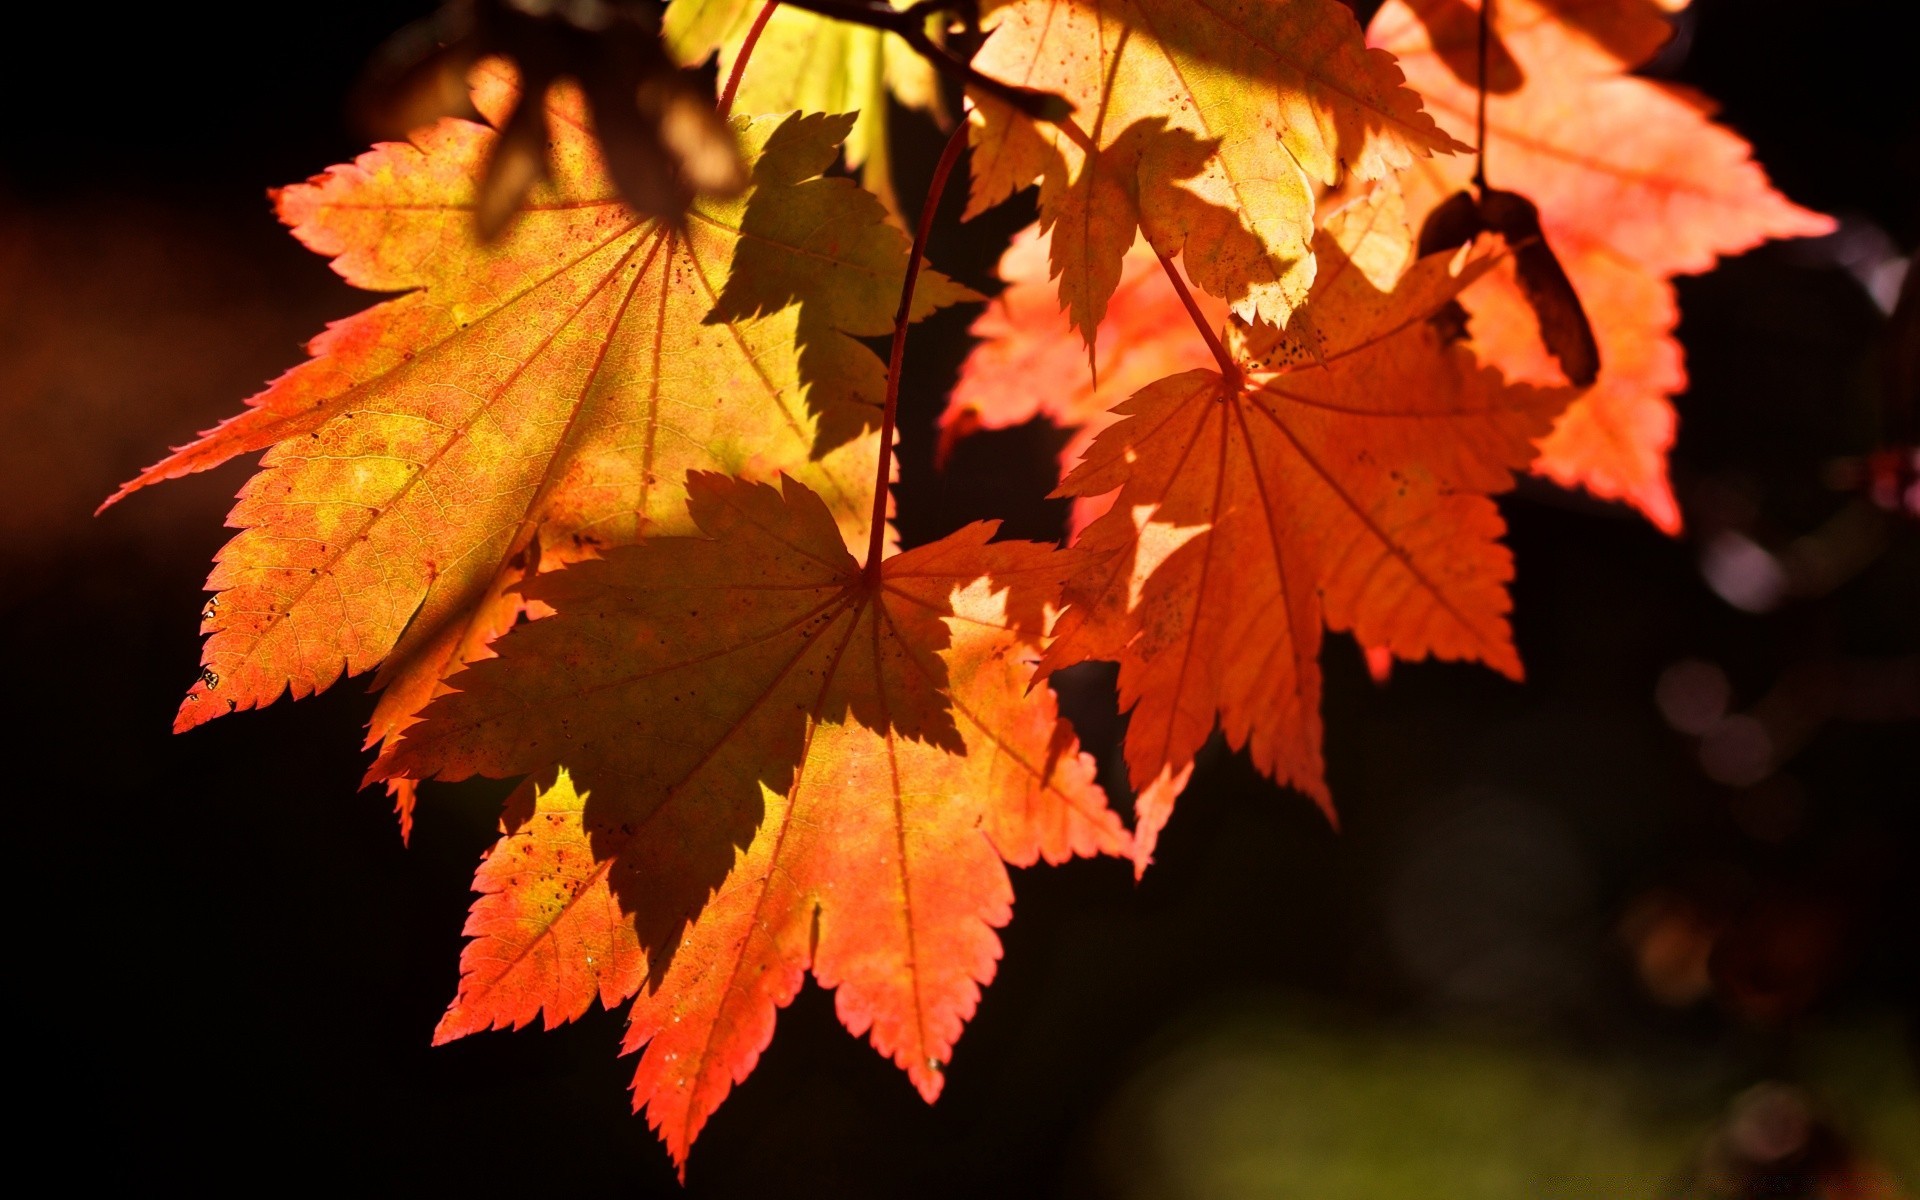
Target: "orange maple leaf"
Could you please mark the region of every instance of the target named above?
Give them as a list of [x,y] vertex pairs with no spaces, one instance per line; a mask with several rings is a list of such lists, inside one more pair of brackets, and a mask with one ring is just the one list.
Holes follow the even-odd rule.
[[1515,678],[1521,670],[1506,620],[1511,557],[1498,540],[1505,526],[1488,496],[1508,488],[1569,393],[1508,384],[1431,319],[1489,265],[1436,254],[1413,264],[1390,293],[1376,286],[1373,247],[1335,222],[1316,248],[1326,267],[1293,333],[1258,327],[1238,331],[1235,373],[1198,369],[1151,384],[1125,403],[1060,490],[1079,497],[1115,492],[1110,512],[1090,524],[1076,544],[1090,559],[1067,585],[1068,607],[1042,670],[1091,659],[1119,661],[1121,704],[1132,711],[1125,752],[1135,787],[1162,789],[1135,829],[1137,860],[1144,861],[1171,804],[1164,792],[1219,724],[1264,773],[1303,789],[1333,815],[1321,757],[1318,656],[1323,626],[1400,657],[1479,660]]
[[[1048,270],[1048,237],[1037,224],[1017,233],[998,265],[998,275],[1008,285],[975,320],[969,331],[979,342],[966,359],[940,419],[939,457],[943,460],[958,440],[977,430],[1010,428],[1041,416],[1076,434],[1059,453],[1063,475],[1079,462],[1092,438],[1113,421],[1109,409],[1148,383],[1182,371],[1211,365],[1214,360],[1204,340],[1197,336],[1157,256],[1143,238],[1137,239],[1122,261],[1119,281],[1093,342],[1091,359],[1060,307]],[[1102,497],[1076,499],[1071,524],[1075,535],[1107,508]],[[1228,306],[1203,293],[1194,297],[1212,327],[1225,330]]]
[[1350,11],[1337,0],[1012,0],[989,8],[983,20],[993,31],[974,63],[996,79],[1061,95],[1076,107],[1074,120],[1057,124],[1035,121],[984,94],[973,94],[974,176],[969,217],[1040,179],[1041,223],[1052,231],[1051,260],[1071,322],[1091,341],[1122,274],[1122,261],[1138,229],[1161,254],[1181,256],[1194,284],[1228,301],[1241,316],[1281,322],[1306,296],[1313,278],[1312,236],[1316,186],[1332,185],[1346,172],[1374,179],[1433,152],[1464,149],[1425,115],[1388,55],[1367,49]]
[[[1690,89],[1628,75],[1666,39],[1666,23],[1650,0],[1502,0],[1493,13],[1499,37],[1524,79],[1516,89],[1488,96],[1486,164],[1492,186],[1524,194],[1538,206],[1544,233],[1584,304],[1600,347],[1600,378],[1564,414],[1543,445],[1532,470],[1559,483],[1630,503],[1668,533],[1678,531],[1681,517],[1668,482],[1666,456],[1677,422],[1670,398],[1686,387],[1682,352],[1672,333],[1678,314],[1670,277],[1709,270],[1720,256],[1744,251],[1771,237],[1809,236],[1832,231],[1831,220],[1793,205],[1770,187],[1744,139],[1712,123],[1713,103]],[[1478,22],[1477,0],[1389,0],[1371,23],[1369,43],[1392,51],[1439,125],[1462,138],[1473,138],[1477,95],[1471,77]],[[1474,343],[1484,358],[1516,379],[1546,384],[1564,381],[1510,272],[1503,269],[1465,295]],[[1470,157],[1419,163],[1403,180],[1416,220],[1466,184],[1474,168]]]
[[[184,699],[175,728],[329,686],[342,675],[382,666],[369,743],[392,738],[458,667],[476,657],[522,610],[516,585],[538,571],[650,532],[687,531],[680,479],[692,467],[761,478],[789,471],[825,496],[851,539],[865,535],[878,448],[855,434],[877,423],[885,368],[855,337],[889,332],[907,246],[875,200],[844,179],[822,178],[853,118],[791,115],[733,120],[754,175],[750,193],[736,200],[703,198],[680,227],[636,216],[622,204],[589,136],[578,91],[562,86],[549,101],[555,171],[497,244],[477,245],[470,215],[494,131],[453,118],[275,195],[281,218],[355,286],[407,293],[334,325],[312,343],[313,360],[281,376],[240,414],[141,474],[115,496],[270,447],[228,522],[242,530],[218,555],[206,617],[205,673]],[[475,104],[496,118],[512,104],[513,82],[503,69],[476,71]],[[931,272],[917,293],[916,316],[973,294]]]
[[658,537],[528,582],[528,595],[556,615],[521,626],[498,643],[499,655],[463,671],[376,768],[383,775],[533,774],[511,804],[506,833],[480,869],[460,992],[436,1038],[545,1019],[550,1026],[638,992],[627,1049],[643,1047],[634,1094],[678,1162],[731,1086],[750,1071],[808,970],[836,993],[842,1022],[900,1065],[929,1100],[1001,951],[993,929],[1010,919],[1011,887],[1003,864],[1127,851],[1129,842],[1045,688],[1028,690],[1049,607],[1074,555],[1031,543],[988,543],[994,526],[976,525],[863,570],[846,551],[830,510],[790,478],[783,491],[704,473],[688,477],[692,518],[705,537]]

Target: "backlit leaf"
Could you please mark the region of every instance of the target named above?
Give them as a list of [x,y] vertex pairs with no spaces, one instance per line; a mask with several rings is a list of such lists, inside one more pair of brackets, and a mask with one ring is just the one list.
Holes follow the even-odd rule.
[[1374,179],[1431,153],[1463,148],[1425,116],[1388,54],[1367,50],[1350,11],[1336,0],[1237,0],[1215,5],[1185,0],[1015,0],[990,7],[984,22],[994,28],[975,64],[997,79],[1062,95],[1076,107],[1073,130],[1032,120],[985,95],[974,94],[974,182],[968,213],[977,213],[1041,179],[1041,222],[1052,231],[1052,266],[1074,324],[1091,340],[1120,278],[1120,264],[1139,231],[1161,253],[1180,256],[1191,279],[1244,316],[1282,322],[1306,296],[1313,279],[1312,241],[1316,191],[1349,173]]
[[[980,342],[966,360],[940,420],[942,458],[961,437],[977,430],[1010,428],[1041,416],[1076,435],[1061,451],[1062,475],[1078,463],[1094,436],[1114,420],[1108,410],[1148,382],[1214,362],[1203,340],[1196,334],[1156,255],[1144,239],[1137,239],[1122,260],[1120,279],[1089,354],[1059,306],[1049,275],[1047,236],[1036,225],[1018,233],[999,263],[999,275],[1008,285],[973,323],[970,331]],[[1076,499],[1072,527],[1076,533],[1107,507],[1098,497]],[[1215,329],[1226,328],[1228,306],[1201,292],[1195,298]]]
[[1568,395],[1508,384],[1430,320],[1482,267],[1456,270],[1449,255],[1416,262],[1392,292],[1382,292],[1328,234],[1317,249],[1328,266],[1315,286],[1311,327],[1289,335],[1256,327],[1235,338],[1242,380],[1198,369],[1147,386],[1115,411],[1123,419],[1101,433],[1061,490],[1080,497],[1116,492],[1110,511],[1090,525],[1076,544],[1090,559],[1066,589],[1070,603],[1043,669],[1095,658],[1119,661],[1121,704],[1132,711],[1125,750],[1137,789],[1185,769],[1216,726],[1263,771],[1308,792],[1331,814],[1321,755],[1318,657],[1323,627],[1340,630],[1398,657],[1478,660],[1516,678],[1521,673],[1506,621],[1511,558],[1498,540],[1504,525],[1489,496],[1508,487]]
[[377,769],[411,776],[531,775],[510,807],[509,830],[481,868],[460,995],[439,1029],[442,1040],[487,1027],[572,1020],[597,996],[609,1005],[639,990],[629,1048],[645,1045],[635,1090],[678,1161],[732,1084],[748,1074],[808,969],[836,992],[841,1019],[901,1066],[929,1100],[940,1091],[943,1066],[1000,953],[993,929],[1010,919],[1011,888],[1003,865],[1129,849],[1045,687],[1027,691],[1050,605],[1073,555],[1029,543],[989,543],[984,524],[885,560],[875,581],[846,552],[827,506],[791,479],[784,490],[699,474],[689,479],[693,519],[705,537],[660,537],[531,581],[528,594],[557,615],[522,626],[499,643],[500,654],[458,675]]
[[[1687,384],[1679,345],[1672,337],[1678,311],[1669,278],[1710,269],[1720,256],[1748,250],[1769,237],[1807,236],[1831,231],[1829,219],[1793,205],[1771,188],[1741,137],[1712,123],[1713,103],[1692,90],[1627,74],[1663,42],[1661,15],[1649,0],[1502,0],[1494,11],[1502,40],[1526,77],[1519,90],[1488,98],[1487,174],[1492,186],[1523,194],[1538,206],[1545,235],[1582,299],[1600,346],[1599,380],[1570,407],[1543,443],[1533,470],[1560,483],[1631,503],[1663,530],[1677,531],[1681,518],[1667,478],[1666,455],[1675,431],[1672,397]],[[1464,139],[1473,137],[1475,90],[1445,64],[1478,38],[1476,0],[1390,0],[1373,21],[1368,40],[1393,52],[1440,126]],[[1540,341],[1510,270],[1504,269],[1465,295],[1476,349],[1515,379],[1548,384],[1564,379]],[[1405,176],[1410,206],[1418,217],[1464,186],[1473,169],[1470,157],[1422,162]]]
[[[478,173],[495,135],[484,126],[452,118],[276,196],[283,220],[355,286],[404,294],[336,324],[312,344],[313,358],[252,399],[247,410],[137,477],[118,494],[268,448],[229,522],[242,530],[221,552],[212,578],[204,675],[182,703],[177,729],[292,692],[298,698],[380,664],[384,693],[369,734],[377,742],[401,730],[451,671],[476,657],[521,611],[515,586],[538,571],[650,533],[687,531],[682,476],[693,467],[768,479],[788,471],[821,493],[849,538],[864,539],[876,465],[871,438],[840,445],[877,420],[883,369],[851,336],[889,327],[906,241],[848,181],[819,178],[852,118],[809,116],[734,119],[756,181],[742,200],[699,200],[683,227],[639,218],[621,204],[584,126],[578,95],[559,88],[551,105],[555,172],[497,244],[476,245],[470,221]],[[477,72],[476,105],[495,117],[512,102],[512,81],[497,69]],[[933,274],[917,312],[967,294]],[[738,283],[729,274],[737,257],[750,256],[760,275]]]

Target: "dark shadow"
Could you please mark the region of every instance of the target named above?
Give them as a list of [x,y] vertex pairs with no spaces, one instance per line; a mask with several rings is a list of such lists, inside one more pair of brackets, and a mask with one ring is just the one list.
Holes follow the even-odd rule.
[[800,114],[776,128],[754,168],[752,188],[740,226],[741,235],[725,287],[707,319],[709,325],[763,317],[797,303],[801,378],[807,389],[807,404],[818,420],[814,450],[817,458],[880,425],[886,382],[885,363],[856,339],[890,334],[909,246],[903,233],[886,222],[882,203],[850,179],[826,175],[853,120],[852,115]]
[[[505,832],[532,830],[525,840],[502,842],[527,903],[552,915],[609,891],[627,915],[658,979],[682,933],[721,886],[766,819],[765,793],[790,796],[807,769],[816,724],[849,724],[966,753],[950,711],[946,663],[948,597],[960,571],[946,559],[976,561],[967,535],[888,560],[912,567],[912,577],[874,589],[844,547],[833,517],[819,497],[789,479],[784,490],[710,474],[693,474],[688,481],[693,519],[707,536],[656,538],[529,580],[525,593],[555,615],[520,625],[494,644],[499,657],[478,661],[451,679],[452,692],[433,702],[393,754],[394,768],[418,776],[529,775],[507,810]],[[536,804],[535,792],[553,788],[564,766],[581,808]],[[821,786],[857,786],[863,770]],[[811,769],[831,771],[847,764],[816,760]]]
[[[1462,0],[1407,0],[1409,9],[1422,24],[1434,53],[1461,83],[1470,88],[1479,87],[1480,71],[1478,40],[1479,10]],[[1501,38],[1497,29],[1488,29],[1485,89],[1491,94],[1506,95],[1518,91],[1525,81],[1524,73]]]
[[[1648,60],[1672,35],[1671,18],[1655,0],[1539,0],[1558,19],[1582,33],[1630,68]],[[1463,85],[1472,88],[1478,84],[1478,8],[1461,0],[1407,0],[1409,7],[1425,27],[1432,49]],[[1495,31],[1490,31],[1488,58],[1488,92],[1495,94],[1509,94],[1524,84],[1524,74]]]

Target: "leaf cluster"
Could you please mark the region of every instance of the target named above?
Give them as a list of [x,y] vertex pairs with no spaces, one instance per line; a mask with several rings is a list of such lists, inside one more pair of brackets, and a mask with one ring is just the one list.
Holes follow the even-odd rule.
[[[1338,0],[1001,0],[953,22],[947,9],[674,0],[661,18],[594,41],[580,15],[483,5],[474,23],[391,62],[385,92],[410,134],[274,196],[293,234],[382,301],[317,336],[308,359],[115,495],[262,451],[210,580],[203,673],[182,702],[177,729],[374,671],[368,782],[385,782],[408,830],[416,786],[428,779],[521,778],[476,881],[458,993],[435,1037],[567,1020],[629,1000],[635,1099],[679,1163],[732,1086],[745,1079],[808,973],[835,991],[838,1013],[932,1099],[996,963],[1013,896],[1008,867],[1112,854],[1144,871],[1199,751],[1215,735],[1335,815],[1321,750],[1319,654],[1328,631],[1353,635],[1381,678],[1395,660],[1475,660],[1518,680],[1498,495],[1527,471],[1633,504],[1664,529],[1678,524],[1663,468],[1680,374],[1669,279],[1768,237],[1819,233],[1827,221],[1780,198],[1699,97],[1631,75],[1666,35],[1657,7],[1635,0],[1389,0],[1364,30]],[[1059,491],[1076,502],[1068,546],[1001,541],[990,523],[903,551],[887,529],[905,328],[936,309],[984,299],[919,262],[940,184],[964,147],[971,147],[968,216],[1036,186],[1041,220],[1012,244],[941,426],[943,443],[1041,415],[1071,429]],[[1089,660],[1117,662],[1135,821],[1123,826],[1044,680]],[[965,81],[964,107],[911,244],[889,181],[888,99],[945,114],[938,70]],[[729,81],[717,109],[678,66],[717,58]],[[890,364],[860,341],[892,335]]]

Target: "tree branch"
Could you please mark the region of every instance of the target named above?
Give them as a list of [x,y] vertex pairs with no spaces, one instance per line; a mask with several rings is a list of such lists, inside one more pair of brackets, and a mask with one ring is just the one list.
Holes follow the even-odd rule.
[[1033,119],[1053,122],[1069,116],[1073,110],[1070,102],[1054,94],[1009,84],[980,72],[968,62],[956,56],[928,36],[924,26],[928,16],[957,9],[966,0],[920,0],[906,9],[896,9],[882,2],[855,0],[784,0],[789,7],[803,9],[825,17],[887,31],[898,36],[939,71],[1005,103]]

